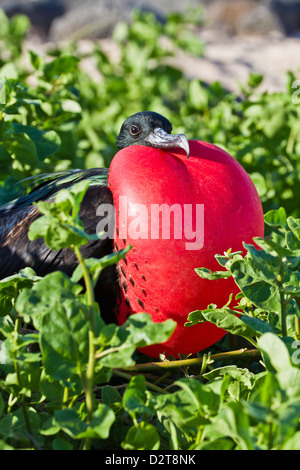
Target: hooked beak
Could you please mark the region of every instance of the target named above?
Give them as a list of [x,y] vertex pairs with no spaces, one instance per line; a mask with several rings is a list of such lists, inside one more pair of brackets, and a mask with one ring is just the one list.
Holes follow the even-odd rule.
[[161,128],[155,128],[144,140],[149,146],[162,149],[167,149],[182,148],[186,153],[189,159],[189,144],[187,139],[185,135],[183,134],[172,135],[167,133],[166,131]]

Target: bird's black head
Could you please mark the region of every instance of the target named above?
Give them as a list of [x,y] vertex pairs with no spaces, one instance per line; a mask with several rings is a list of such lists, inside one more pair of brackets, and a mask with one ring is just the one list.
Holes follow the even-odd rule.
[[184,149],[189,157],[189,147],[187,139],[183,134],[171,135],[172,125],[168,119],[157,113],[149,111],[137,113],[129,117],[123,124],[116,141],[119,150],[132,145],[141,145],[164,149],[171,149],[180,147]]

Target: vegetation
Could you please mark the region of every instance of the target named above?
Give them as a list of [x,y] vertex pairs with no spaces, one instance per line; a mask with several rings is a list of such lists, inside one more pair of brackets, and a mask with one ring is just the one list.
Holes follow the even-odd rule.
[[[52,205],[39,204],[43,217],[31,225],[30,238],[43,236],[51,248],[68,246],[76,252],[79,264],[72,277],[56,272],[41,278],[29,268],[0,281],[0,449],[113,449],[182,450],[234,449],[291,450],[300,448],[300,193],[300,107],[293,99],[293,74],[287,76],[287,91],[279,93],[260,93],[257,88],[263,77],[252,74],[238,96],[227,92],[220,83],[207,85],[198,80],[187,80],[182,72],[168,64],[168,57],[177,46],[195,55],[203,53],[203,45],[193,32],[194,24],[175,14],[163,26],[150,15],[137,14],[131,26],[119,23],[113,35],[121,57],[114,63],[96,42],[89,56],[103,77],[96,81],[80,67],[84,58],[76,44],[53,48],[45,58],[29,50],[30,65],[24,65],[23,45],[29,26],[28,19],[20,15],[9,21],[0,10],[0,76],[1,80],[0,111],[0,200],[4,203],[16,196],[25,183],[15,183],[37,174],[64,169],[108,166],[116,150],[114,140],[124,119],[139,110],[155,110],[170,118],[177,133],[184,132],[188,138],[200,138],[222,146],[238,159],[254,180],[263,203],[268,237],[256,240],[257,247],[246,245],[247,255],[229,252],[215,255],[222,269],[214,273],[199,265],[198,275],[211,279],[233,276],[240,290],[235,307],[209,305],[206,310],[191,312],[187,320],[187,328],[200,321],[212,321],[230,332],[223,341],[196,357],[151,363],[135,349],[167,339],[175,327],[171,320],[157,327],[146,314],[137,314],[121,327],[103,322],[93,294],[93,287],[102,269],[125,255],[127,249],[100,260],[81,258],[79,247],[91,238],[84,231],[78,216],[78,208],[87,186],[82,182],[70,192],[61,191]],[[247,348],[233,348],[242,338]]]

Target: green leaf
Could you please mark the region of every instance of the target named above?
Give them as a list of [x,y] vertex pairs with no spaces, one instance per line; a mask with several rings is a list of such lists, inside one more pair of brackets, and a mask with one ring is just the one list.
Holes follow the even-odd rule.
[[282,441],[294,435],[294,434],[298,429],[299,422],[300,416],[300,406],[299,393],[294,402],[288,402],[281,405],[277,412],[278,414],[278,425],[280,432],[280,440]]
[[39,443],[43,442],[39,433],[40,424],[40,420],[39,415],[35,409],[29,406],[26,411],[27,419],[32,432],[31,436],[28,436],[27,425],[21,408],[10,412],[0,420],[0,434],[4,440],[11,439],[15,441],[19,441],[22,447],[28,446],[32,449],[32,442],[29,438],[34,439]]
[[191,401],[191,393],[194,394],[193,390],[187,394],[185,389],[182,389],[173,393],[156,395],[154,405],[159,421],[164,423],[169,432],[171,432],[172,424],[183,432],[196,436],[198,427],[209,423],[209,416],[215,413],[215,404],[214,397],[209,398],[209,404],[213,403],[213,410],[210,409],[210,405],[207,406],[205,402],[198,406],[198,398],[194,397]]
[[53,450],[73,450],[73,446],[72,443],[71,443],[65,439],[61,438],[55,438],[52,443],[52,446]]
[[67,112],[72,113],[78,114],[82,112],[82,110],[80,105],[77,101],[66,99],[68,100],[63,100],[61,104],[62,106],[63,111]]
[[299,240],[292,231],[287,231],[286,234],[286,245],[289,250],[293,252],[294,252],[295,255],[299,256],[300,248],[300,242]]
[[81,287],[71,282],[67,275],[61,272],[53,272],[40,279],[32,288],[26,288],[21,291],[16,302],[16,309],[20,315],[26,317],[32,321],[36,329],[40,330],[42,322],[43,316],[54,310],[55,311],[57,305],[60,306],[63,302],[65,300],[71,301],[77,298],[78,295],[82,289]]
[[266,195],[268,190],[266,181],[264,177],[261,173],[255,172],[253,173],[251,173],[250,176],[256,188],[258,193],[261,198],[265,195]]
[[45,65],[44,70],[45,76],[49,78],[54,78],[62,74],[74,73],[78,65],[79,59],[75,57],[70,55],[65,54],[61,55]]
[[[280,363],[279,357],[277,362],[274,367],[276,367],[278,371],[276,376],[279,384],[281,388],[285,391],[286,395],[290,400],[295,400],[298,404],[300,399],[300,369],[297,367],[291,367],[288,363],[286,355]],[[283,368],[286,363],[286,369]]]
[[134,416],[137,414],[140,415],[146,414],[151,415],[153,414],[153,410],[147,406],[147,399],[146,388],[145,377],[141,375],[137,375],[131,379],[127,387],[123,396],[123,405],[124,409]]
[[289,227],[292,231],[296,238],[300,241],[300,219],[296,219],[292,217],[288,217],[287,219],[287,223]]
[[254,337],[256,336],[257,332],[235,315],[238,313],[226,307],[218,309],[213,304],[205,310],[201,310],[195,311],[190,313],[188,317],[188,322],[184,325],[188,327],[193,325],[204,321],[208,321],[225,330],[229,332],[234,335],[238,335],[243,337],[247,339],[252,342]]
[[224,438],[220,438],[218,439],[212,439],[209,441],[205,441],[192,447],[191,450],[232,450],[235,444],[234,443],[231,439]]
[[1,451],[8,450],[14,450],[14,448],[8,444],[4,442],[4,441],[0,439],[0,449]]
[[5,403],[1,393],[0,394],[0,417],[1,417],[5,408]]
[[267,366],[271,371],[275,370],[278,372],[291,368],[291,359],[287,348],[282,340],[276,335],[272,333],[267,332],[258,339],[258,347],[263,354],[264,360]]
[[19,273],[0,280],[0,306],[1,304],[0,316],[4,316],[10,312],[13,306],[13,302],[16,298],[19,292],[24,288],[32,286],[36,282],[42,278],[38,276],[37,277],[35,272],[30,268],[25,268],[19,271]]
[[224,406],[214,422],[213,426],[216,430],[220,436],[229,437],[233,439],[237,443],[240,450],[254,450],[254,444],[251,437],[250,432],[250,423],[249,418],[246,414],[241,404],[237,402],[229,402]]
[[276,333],[275,332],[272,327],[268,322],[264,321],[259,318],[252,317],[248,315],[243,315],[239,318],[254,331],[255,331],[257,336],[264,334],[268,332],[272,333]]
[[10,151],[14,156],[16,160],[21,161],[22,165],[27,164],[31,166],[36,166],[38,163],[38,158],[37,149],[35,144],[31,138],[25,133],[19,133],[14,135],[14,141],[10,145]]
[[160,440],[158,432],[155,426],[149,423],[140,423],[136,426],[132,426],[129,430],[124,441],[122,443],[122,448],[128,450],[158,450],[160,447]]
[[70,299],[63,302],[60,306],[56,303],[55,310],[50,311],[43,317],[40,334],[43,363],[47,374],[54,379],[59,380],[64,383],[64,386],[70,386],[70,382],[75,374],[80,377],[87,361],[88,357],[88,324],[86,314],[82,305],[76,303],[75,299]]
[[293,435],[293,436],[286,440],[282,446],[281,445],[281,450],[299,450],[300,446],[300,430]]
[[0,19],[3,30],[2,28],[2,34],[4,35],[9,33],[10,23],[8,18],[5,13],[3,9],[1,9],[0,12]]
[[40,212],[45,215],[35,220],[34,220],[29,229],[28,236],[30,240],[43,237],[47,245],[53,250],[83,245],[90,241],[98,240],[97,234],[87,234],[84,230],[83,223],[79,217],[80,204],[85,194],[89,184],[89,181],[83,181],[66,190],[62,190],[57,193],[54,202],[50,203],[41,201],[36,204]]
[[79,437],[82,432],[83,434],[87,427],[85,423],[81,420],[77,412],[74,408],[66,408],[68,409],[56,410],[54,413],[54,421],[56,425],[71,437],[75,439]]
[[211,280],[215,280],[224,278],[225,279],[231,277],[231,272],[227,271],[216,271],[214,272],[206,268],[196,268],[195,270],[196,272],[201,278]]
[[154,323],[149,314],[145,313],[131,315],[125,323],[120,327],[113,325],[106,325],[101,331],[97,344],[103,347],[109,344],[112,347],[99,353],[99,360],[101,364],[107,367],[128,367],[134,364],[132,356],[136,348],[142,348],[149,345],[166,342],[174,330],[176,323],[170,319],[160,323]]
[[17,79],[18,77],[18,71],[16,65],[13,63],[6,63],[2,68],[1,66],[0,75],[1,80]]
[[248,80],[248,86],[251,88],[257,88],[262,82],[264,78],[264,76],[263,75],[258,73],[250,72],[250,74]]
[[50,401],[54,400],[58,402],[62,402],[63,400],[64,388],[62,384],[57,381],[53,380],[50,376],[46,374],[44,367],[41,373],[39,387],[41,393]]
[[0,165],[1,171],[3,166],[3,170],[5,169],[5,165],[8,165],[10,162],[10,154],[7,150],[2,144],[0,147]]
[[88,357],[88,334],[87,307],[81,297],[77,295],[79,286],[72,283],[66,275],[60,272],[55,272],[46,276],[31,289],[23,289],[17,300],[17,308],[20,315],[28,316],[32,319],[35,326],[40,332],[40,340],[43,362],[46,373],[54,380],[62,381],[66,387],[73,385],[71,379],[78,380],[73,376],[80,376]]
[[[280,311],[281,306],[280,301],[279,291],[275,276],[279,274],[280,264],[279,258],[276,258],[264,252],[257,257],[243,260],[244,261],[237,260],[232,264],[231,269],[232,274],[236,283],[246,297],[251,300],[255,306],[267,311]],[[253,250],[250,255],[258,251],[259,250]]]
[[[236,260],[243,260],[243,252],[241,251],[234,252],[230,249],[226,252],[224,252],[224,255],[216,254],[215,257],[218,262],[221,266],[227,268],[225,269],[230,270],[230,267],[232,263]],[[222,272],[221,270],[220,275]]]
[[[92,277],[94,286],[95,286],[103,269],[111,265],[115,264],[126,256],[126,255],[131,248],[131,244],[127,247],[119,251],[105,256],[100,259],[94,258],[89,258],[85,260],[85,264],[88,269],[90,274]],[[72,281],[78,283],[83,276],[82,266],[78,265],[74,271],[71,278]]]
[[220,395],[215,394],[212,387],[208,387],[200,382],[196,381],[192,381],[189,379],[180,379],[175,382],[176,386],[177,385],[185,391],[186,395],[190,400],[192,404],[193,401],[198,412],[202,415],[206,417],[216,414],[218,410],[220,403]]
[[16,36],[25,36],[25,34],[29,31],[30,27],[30,20],[27,15],[23,14],[17,14],[12,17],[11,21],[11,25],[12,33]]
[[202,110],[207,108],[208,104],[208,93],[206,89],[204,87],[199,80],[195,79],[191,80],[191,81],[189,85],[189,100],[191,104],[191,106],[197,110]]
[[[285,247],[281,246],[280,244],[275,242],[272,239],[254,238],[255,243],[267,253],[269,253],[274,256],[274,255],[278,255],[279,258],[283,258],[285,259],[294,267],[299,263],[300,259],[300,257],[298,256],[290,250]],[[276,264],[275,263],[272,259],[272,264]]]
[[42,63],[41,55],[40,57],[35,51],[31,50],[29,50],[28,53],[30,60],[31,65],[37,70],[39,69]]
[[58,134],[54,130],[42,131],[35,127],[26,125],[22,125],[18,123],[14,123],[13,125],[16,135],[20,134],[28,136],[35,147],[36,151],[37,158],[42,161],[54,154],[59,150],[61,144],[61,140]]
[[275,210],[271,210],[267,212],[264,216],[265,223],[266,223],[271,226],[278,226],[284,228],[286,228],[287,223],[286,222],[287,217],[285,209],[282,207],[278,208],[280,209]]
[[114,387],[109,385],[105,385],[102,389],[101,393],[101,397],[103,401],[103,403],[110,407],[112,405],[116,403],[120,403],[122,402],[122,398],[118,391]]
[[118,22],[113,32],[113,38],[115,42],[122,43],[127,39],[128,35],[128,24],[125,22],[122,21]]
[[86,430],[78,435],[78,438],[84,438],[107,439],[110,433],[110,429],[115,420],[115,415],[109,407],[104,404],[100,403],[94,412],[93,411],[93,416],[90,424],[86,428]]
[[148,346],[152,344],[158,344],[167,341],[173,332],[176,326],[176,322],[170,319],[160,323],[153,322],[150,315],[146,313],[142,313],[136,314],[130,316],[124,325],[124,327],[129,333],[127,340],[126,339],[127,344],[134,344],[138,348],[142,348]]

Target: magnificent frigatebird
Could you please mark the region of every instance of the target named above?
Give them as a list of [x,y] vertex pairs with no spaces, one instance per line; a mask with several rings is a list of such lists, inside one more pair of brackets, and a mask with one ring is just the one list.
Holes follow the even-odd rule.
[[[90,185],[81,204],[80,215],[87,233],[94,233],[101,217],[96,215],[96,208],[102,204],[113,204],[112,194],[107,185],[108,168],[95,168],[86,170],[73,170],[41,176],[35,179],[28,192],[17,199],[0,207],[0,279],[7,277],[26,267],[31,267],[38,275],[43,276],[51,272],[59,270],[71,275],[77,264],[77,259],[73,251],[69,249],[63,249],[55,251],[50,250],[43,239],[28,240],[28,231],[30,224],[40,215],[38,209],[34,204],[39,201],[51,201],[59,190],[68,188],[82,180],[90,180]],[[183,148],[188,156],[189,152],[189,144],[184,134],[171,135],[172,125],[166,118],[157,113],[148,111],[138,113],[131,116],[124,122],[116,141],[116,145],[119,150],[132,145],[141,145],[164,149]],[[117,275],[114,267],[108,267],[103,272],[99,280],[95,294],[100,306],[103,318],[107,321],[112,321],[112,312],[114,308],[117,285]],[[84,258],[93,257],[100,258],[112,252],[113,244],[109,237],[101,240],[91,241],[82,247],[82,254]]]

